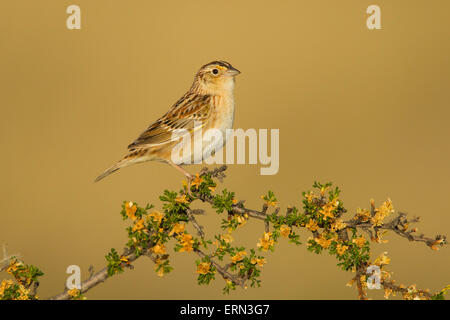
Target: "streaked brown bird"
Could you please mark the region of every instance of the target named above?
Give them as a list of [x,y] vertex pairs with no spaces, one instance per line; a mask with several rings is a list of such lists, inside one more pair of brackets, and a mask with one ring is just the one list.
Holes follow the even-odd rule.
[[[192,177],[181,165],[195,163],[204,159],[207,150],[217,150],[223,147],[227,138],[226,130],[233,128],[234,116],[234,92],[235,78],[241,72],[225,61],[213,61],[201,67],[195,76],[191,88],[171,108],[167,113],[153,123],[132,143],[128,147],[129,152],[126,156],[95,179],[96,182],[121,168],[134,164],[149,161],[160,161],[168,163],[181,172],[191,181]],[[180,139],[188,134],[193,148],[175,161],[172,155],[172,150],[180,143]],[[219,130],[222,134],[223,139],[205,139],[205,134],[210,129]],[[202,139],[202,153],[194,152],[195,139]]]

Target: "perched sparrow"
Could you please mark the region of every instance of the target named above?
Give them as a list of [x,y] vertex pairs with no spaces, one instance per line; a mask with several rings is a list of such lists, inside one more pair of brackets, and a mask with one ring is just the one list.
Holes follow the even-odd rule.
[[[233,91],[236,77],[241,72],[224,61],[214,61],[201,67],[195,76],[193,83],[189,91],[177,101],[166,114],[153,123],[132,143],[128,146],[129,152],[126,156],[94,180],[98,181],[121,168],[138,163],[155,160],[165,162],[173,166],[184,174],[189,180],[193,177],[180,165],[201,161],[205,150],[218,149],[222,148],[226,141],[226,130],[232,128],[234,119],[234,102]],[[172,149],[179,144],[182,137],[188,134],[192,142],[192,149],[176,161],[172,161]],[[209,129],[217,129],[222,133],[223,139],[202,140],[202,152],[194,152],[195,139],[203,139],[204,134]],[[185,133],[176,135],[177,132]],[[203,132],[199,136],[198,132]]]

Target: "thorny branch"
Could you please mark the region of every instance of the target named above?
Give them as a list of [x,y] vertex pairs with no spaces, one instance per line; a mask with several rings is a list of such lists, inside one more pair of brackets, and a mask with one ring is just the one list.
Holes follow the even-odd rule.
[[[427,237],[423,234],[417,235],[415,229],[407,230],[410,225],[419,221],[418,217],[408,218],[406,213],[399,212],[395,218],[386,222],[378,217],[379,213],[372,200],[370,211],[356,214],[352,220],[342,221],[341,227],[336,229],[337,238],[344,243],[351,241],[350,234],[354,234],[356,230],[360,230],[368,234],[372,241],[381,242],[380,230],[389,230],[402,237],[414,242],[423,242],[428,246],[435,250],[446,243],[446,236],[439,235],[434,238]],[[229,220],[234,215],[263,221],[265,234],[270,234],[270,227],[274,220],[278,219],[280,208],[276,206],[272,213],[268,213],[270,201],[266,201],[260,210],[250,209],[245,206],[245,201],[234,201],[227,210]],[[215,268],[222,278],[243,287],[248,279],[245,275],[230,271],[231,263],[222,265],[214,259],[214,254],[207,254],[198,247],[192,250],[202,259],[207,259]],[[142,256],[148,256],[156,263],[162,258],[152,253],[156,244],[150,239],[139,254],[131,248],[125,248],[120,256],[122,262],[125,267],[132,268],[131,263]],[[382,278],[381,284],[387,293],[400,293],[405,297],[409,295],[430,299],[432,295],[426,290],[421,290],[396,284],[387,276]],[[95,273],[91,270],[91,276],[81,283],[80,295],[95,287],[110,278],[107,267]],[[354,279],[360,299],[367,299],[365,279],[368,262],[364,260],[355,269],[355,275]],[[204,227],[199,224],[195,216],[205,214],[203,210],[186,208],[185,213],[187,217],[186,221],[191,222],[199,237],[203,240],[205,236]],[[210,170],[206,168],[201,170],[197,177],[209,176],[222,182],[225,177],[226,165]],[[193,197],[192,202],[197,199],[215,207],[215,197],[211,194],[201,194],[196,190],[191,190]],[[325,198],[323,190],[319,198],[308,199],[317,206],[324,208],[331,203]],[[291,226],[300,227],[306,227],[312,234],[314,241],[321,237],[316,228],[309,226],[305,223],[296,223]],[[73,293],[66,289],[63,292],[50,298],[58,300],[73,298]],[[334,208],[335,216],[329,215],[338,221],[345,211],[337,205]],[[285,212],[284,219],[291,217],[295,212],[294,208],[288,207]],[[4,258],[0,264],[10,258],[4,252]],[[32,295],[36,294],[37,284],[32,289]],[[326,218],[321,223],[327,223]],[[185,191],[185,196],[190,194]],[[173,234],[171,238],[177,238]],[[0,271],[7,268],[3,267]]]

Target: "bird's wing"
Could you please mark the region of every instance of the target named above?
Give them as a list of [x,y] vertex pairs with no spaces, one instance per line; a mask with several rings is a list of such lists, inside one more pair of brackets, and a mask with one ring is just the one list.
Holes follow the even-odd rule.
[[177,138],[176,131],[178,129],[184,129],[190,132],[201,128],[209,117],[212,105],[211,96],[207,95],[200,95],[192,93],[187,93],[163,116],[153,123],[132,143],[127,147],[131,151],[140,147],[149,147],[170,142]]

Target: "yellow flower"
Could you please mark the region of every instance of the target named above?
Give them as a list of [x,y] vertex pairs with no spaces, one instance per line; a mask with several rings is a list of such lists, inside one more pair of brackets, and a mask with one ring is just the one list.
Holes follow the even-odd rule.
[[268,200],[267,205],[270,206],[276,207],[277,206],[277,202],[275,201],[269,201]]
[[346,227],[346,225],[341,219],[337,219],[332,223],[331,228],[332,231],[337,231],[342,229]]
[[209,262],[201,262],[197,267],[197,273],[202,274],[206,274],[210,273],[211,263]]
[[199,177],[199,175],[197,172],[196,176],[191,183],[191,187],[195,187],[195,188],[197,191],[199,187],[204,180],[202,179],[204,178]]
[[390,262],[390,258],[387,257],[387,252],[385,252],[383,253],[375,259],[374,264],[375,265],[380,266],[384,265],[388,265]]
[[260,238],[258,244],[257,242],[257,247],[261,248],[265,251],[268,251],[274,244],[274,240],[271,238],[272,234],[271,232],[265,232],[263,236],[263,238]]
[[366,243],[366,239],[361,234],[361,237],[354,239],[351,241],[354,243],[360,248],[364,247],[365,243]]
[[240,226],[246,225],[245,224],[247,221],[245,217],[237,214],[235,214],[234,217],[238,223],[239,225]]
[[336,249],[337,252],[339,256],[343,255],[348,248],[348,246],[340,244],[337,244]]
[[232,257],[231,258],[232,263],[236,264],[238,262],[244,259],[244,257],[246,254],[246,252],[245,251],[241,251],[239,252],[235,255]]
[[181,252],[189,252],[193,251],[193,247],[194,241],[192,236],[186,233],[184,234],[182,234],[179,239],[182,246],[182,248],[178,251]]
[[392,293],[392,289],[386,288],[384,290],[384,298],[386,299],[390,298],[389,297]]
[[183,233],[185,230],[185,224],[177,223],[173,226],[173,227],[169,234],[169,236],[172,236],[174,233],[179,234]]
[[258,258],[253,258],[251,261],[252,264],[256,264],[261,267],[266,263],[266,262],[265,258],[260,259]]
[[79,289],[75,288],[72,289],[67,292],[71,297],[77,297],[81,293]]
[[164,245],[159,243],[157,244],[153,247],[153,251],[155,254],[162,255],[166,254],[166,250]]
[[331,245],[333,239],[327,239],[321,235],[313,240],[323,248],[326,249]]
[[277,206],[277,202],[275,201],[271,201],[265,200],[265,196],[261,195],[260,198],[266,202],[267,206],[271,207],[270,206],[276,207]]
[[149,217],[151,217],[153,221],[157,223],[158,227],[161,222],[164,216],[164,213],[160,213],[159,211],[155,211],[150,214],[149,213]]
[[430,247],[431,247],[432,250],[439,250],[439,246],[440,246],[442,242],[443,244],[444,239],[438,239],[436,240],[432,243]]
[[224,234],[220,236],[221,240],[222,240],[226,243],[230,243],[234,240],[230,234]]
[[210,186],[210,187],[207,188],[212,192],[215,192],[215,187]]
[[[234,239],[232,238],[231,234],[227,233],[219,236],[219,240],[220,240],[226,243],[227,244],[231,243]],[[220,242],[216,240],[213,244],[216,246],[220,249],[225,249],[226,247],[225,245],[221,245],[221,242]]]
[[30,290],[25,288],[23,285],[19,285],[19,289],[18,291],[20,295],[18,298],[18,300],[28,300],[30,299],[29,294],[30,296]]
[[12,280],[3,280],[1,284],[0,285],[0,297],[5,293],[3,292],[9,288],[14,285],[14,281]]
[[189,201],[187,199],[185,194],[184,194],[180,196],[177,196],[175,200],[175,201],[179,203],[189,204]]
[[132,203],[134,202],[129,201],[131,202],[125,203],[125,209],[127,217],[134,221],[135,220],[138,218],[135,215],[137,208],[135,204]]
[[305,197],[308,203],[310,203],[315,199],[318,197],[312,192],[308,192],[310,193],[305,194]]
[[379,226],[383,224],[383,220],[389,215],[394,212],[392,201],[389,199],[383,203],[379,208],[375,210],[375,214],[372,218],[371,220],[374,225]]
[[284,225],[284,224],[280,226],[280,233],[282,236],[287,238],[290,234],[291,233],[291,229],[288,225]]
[[326,203],[319,212],[324,215],[324,220],[327,220],[327,218],[334,218],[334,215],[332,211],[335,210],[339,202],[336,200],[334,200],[334,201]]
[[20,261],[16,259],[12,259],[9,264],[8,268],[6,270],[7,273],[12,275],[13,273],[19,269],[19,267],[23,266],[23,263]]
[[123,256],[121,256],[120,259],[120,261],[126,263],[126,264],[130,264],[129,259],[127,257]]
[[364,222],[368,221],[371,217],[371,215],[369,211],[365,209],[358,208],[356,214],[354,218],[356,220],[360,219],[363,223]]
[[306,228],[310,229],[309,230],[314,232],[315,231],[319,229],[318,225],[316,221],[312,219],[311,218],[307,224],[306,223]]
[[365,275],[361,275],[360,278],[361,285],[363,288],[367,288],[367,276]]
[[137,231],[141,231],[141,230],[145,229],[144,220],[145,219],[141,219],[136,222],[135,223],[132,229],[133,232]]

